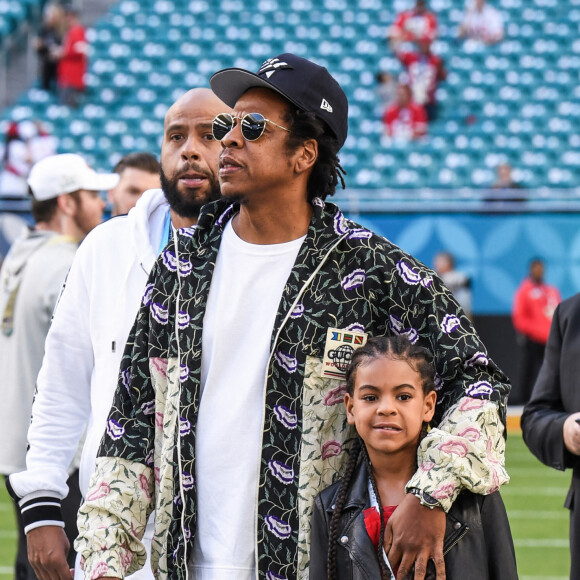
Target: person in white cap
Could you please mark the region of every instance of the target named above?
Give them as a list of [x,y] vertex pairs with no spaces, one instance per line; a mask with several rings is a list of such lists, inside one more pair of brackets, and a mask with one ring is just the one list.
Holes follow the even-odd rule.
[[[37,377],[44,353],[44,345],[53,310],[80,241],[102,220],[105,203],[98,192],[113,188],[119,180],[118,174],[99,174],[89,167],[82,157],[72,154],[62,154],[45,158],[33,166],[27,181],[33,198],[31,210],[35,223],[34,227],[27,227],[20,238],[12,245],[3,264],[0,277],[0,311],[2,318],[0,337],[0,424],[3,428],[3,442],[0,448],[0,473],[6,476],[26,468],[27,433]],[[19,527],[19,541],[15,577],[19,579],[37,578],[28,562],[26,540],[21,523],[20,512],[17,508]],[[78,492],[78,471],[76,471],[77,483],[71,474],[69,502],[76,502],[71,511],[71,537],[75,534],[75,518],[80,496]]]

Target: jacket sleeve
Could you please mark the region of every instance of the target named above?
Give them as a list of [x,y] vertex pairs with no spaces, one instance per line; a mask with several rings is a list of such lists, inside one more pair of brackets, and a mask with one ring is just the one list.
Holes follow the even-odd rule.
[[[23,519],[26,532],[42,525],[64,525],[61,509],[61,501],[68,493],[67,481],[69,468],[76,452],[90,412],[90,381],[93,361],[87,314],[89,307],[81,256],[82,248],[77,253],[56,308],[50,329],[46,339],[44,360],[37,380],[37,390],[32,410],[32,420],[28,433],[29,448],[26,458],[27,470],[10,476],[9,485],[12,494],[23,509]],[[66,274],[62,274],[59,289]]]
[[313,580],[327,578],[327,562],[329,535],[329,522],[322,502],[319,495],[315,501],[312,517],[311,530],[310,567],[309,577]]
[[[75,544],[76,551],[81,554],[85,577],[92,578],[107,576],[123,577],[141,568],[145,562],[145,552],[140,542],[148,517],[153,509],[155,490],[154,461],[155,411],[155,391],[149,365],[150,312],[155,300],[153,284],[148,282],[138,315],[132,329],[123,355],[117,387],[98,454],[96,470],[92,477],[85,502],[79,510],[78,522],[79,534]],[[150,280],[159,272],[154,267]]]
[[505,428],[506,402],[510,387],[508,379],[489,357],[485,348],[471,323],[454,298],[435,273],[404,253],[396,264],[396,274],[391,278],[389,314],[391,331],[396,334],[405,334],[413,343],[426,347],[434,356],[438,400],[432,429],[422,442],[418,452],[418,469],[406,487],[417,487],[437,498],[447,512],[462,488],[481,494],[490,493],[509,480],[505,468]]
[[566,450],[563,438],[563,425],[570,413],[565,410],[562,397],[560,370],[564,335],[561,323],[561,306],[556,307],[545,351],[544,360],[529,402],[525,405],[521,420],[522,431],[525,443],[536,457],[545,464],[556,469],[563,470],[568,467],[580,467],[580,458],[575,456]]

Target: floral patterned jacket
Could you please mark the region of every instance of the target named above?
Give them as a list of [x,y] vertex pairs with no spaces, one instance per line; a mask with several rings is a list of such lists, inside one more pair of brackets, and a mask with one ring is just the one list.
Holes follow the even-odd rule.
[[[462,488],[486,495],[508,480],[504,467],[505,402],[510,387],[506,378],[490,359],[470,322],[434,273],[392,243],[345,218],[335,206],[316,198],[310,227],[284,290],[272,335],[264,402],[264,424],[256,523],[257,576],[268,580],[308,578],[310,518],[316,494],[335,481],[348,456],[350,433],[342,403],[344,388],[341,380],[322,377],[322,360],[328,328],[364,331],[370,335],[404,334],[434,352],[438,381],[438,399],[434,427],[422,442],[418,459],[419,469],[407,485],[421,488],[438,499],[447,511]],[[202,324],[213,271],[225,223],[234,215],[237,207],[222,201],[206,206],[195,229],[180,229],[176,242],[165,249],[155,265],[124,354],[118,386],[89,491],[79,517],[80,535],[75,547],[83,555],[86,577],[124,576],[144,566],[145,553],[140,540],[150,511],[156,509],[155,532],[152,549],[152,566],[157,578],[187,578],[187,561],[193,549],[196,520],[195,454],[196,418],[200,397]]]

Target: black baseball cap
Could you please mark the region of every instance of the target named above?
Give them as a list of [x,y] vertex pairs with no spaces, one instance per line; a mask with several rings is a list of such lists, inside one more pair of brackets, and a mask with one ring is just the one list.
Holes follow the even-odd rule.
[[256,74],[240,68],[229,68],[216,72],[210,79],[210,84],[213,91],[223,102],[232,107],[247,90],[259,87],[271,89],[280,94],[300,109],[312,113],[326,123],[337,139],[340,147],[345,143],[348,129],[348,102],[344,92],[338,83],[330,74],[327,69],[299,56],[289,53],[285,53],[265,61]]

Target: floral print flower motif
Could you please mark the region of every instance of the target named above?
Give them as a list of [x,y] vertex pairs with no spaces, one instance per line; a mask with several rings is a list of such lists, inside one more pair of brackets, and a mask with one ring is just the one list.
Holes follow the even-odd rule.
[[423,278],[422,278],[420,283],[423,287],[428,288],[430,287],[433,281],[433,279],[431,276],[427,276]]
[[450,455],[456,455],[462,458],[466,456],[468,452],[468,448],[466,444],[460,441],[456,440],[450,440],[452,441],[447,441],[437,446],[439,450]]
[[140,474],[138,479],[139,485],[141,489],[145,494],[148,499],[151,499],[151,495],[149,491],[149,483],[147,478],[144,474]]
[[130,368],[125,368],[121,373],[121,382],[129,394],[130,392]]
[[475,427],[468,427],[461,432],[457,435],[466,439],[471,442],[474,442],[481,438],[482,434],[480,430]]
[[148,306],[152,303],[152,297],[154,288],[154,284],[150,284],[152,283],[146,285],[142,300],[143,305]]
[[323,403],[326,406],[333,406],[339,404],[343,402],[346,391],[346,384],[344,383],[329,391],[324,398]]
[[342,446],[339,441],[333,440],[329,440],[323,444],[322,449],[322,459],[325,460],[338,455],[342,452]]
[[297,415],[288,408],[282,405],[276,405],[273,409],[275,415],[280,422],[287,428],[293,430],[298,426],[298,419]]
[[423,461],[420,466],[420,470],[424,472],[428,472],[429,471],[435,467],[435,463],[431,461]]
[[150,361],[156,373],[160,374],[164,379],[167,375],[167,369],[168,363],[167,359],[158,357],[152,357]]
[[366,272],[362,269],[354,269],[351,273],[344,277],[340,284],[345,291],[349,291],[357,288],[363,285],[366,279]]
[[352,239],[370,239],[373,235],[374,234],[370,231],[362,228],[358,228],[356,229],[352,229],[349,233],[347,237],[347,239],[351,240]]
[[128,568],[132,561],[132,552],[126,548],[122,547],[121,549],[120,556],[120,560],[123,570],[126,570]]
[[154,462],[154,449],[151,449],[145,458],[145,464],[149,467],[153,466]]
[[303,304],[299,302],[300,303],[297,303],[293,310],[292,309],[291,316],[293,318],[297,318],[301,317],[304,313],[305,309]]
[[455,315],[450,314],[446,314],[441,323],[440,327],[442,331],[446,334],[450,334],[459,327],[461,323],[459,318]]
[[485,381],[479,381],[468,386],[466,390],[466,394],[471,397],[478,396],[490,396],[493,392],[493,388],[489,382]]
[[111,439],[116,440],[120,438],[125,434],[125,430],[123,426],[110,417],[107,421],[107,433]]
[[444,382],[440,375],[439,376],[436,372],[434,375],[434,380],[435,388],[437,391],[441,389],[444,385]]
[[150,401],[145,401],[141,406],[141,410],[145,416],[152,415],[155,411],[155,401],[153,400],[148,400]]
[[181,309],[178,313],[178,325],[180,329],[182,329],[186,328],[189,324],[191,319],[189,314],[186,312],[182,310]]
[[286,486],[294,481],[295,471],[289,466],[279,461],[275,460],[270,460],[268,463],[269,468],[274,477]]
[[397,270],[400,276],[404,282],[410,285],[416,285],[421,282],[421,278],[419,274],[403,260],[400,260],[396,265]]
[[182,416],[179,420],[179,430],[181,435],[184,436],[191,432],[191,422]]
[[484,352],[478,351],[468,360],[466,361],[465,366],[469,367],[473,367],[481,365],[481,366],[485,366],[489,364],[488,356]]
[[286,522],[277,517],[272,515],[268,515],[265,519],[266,526],[270,532],[280,539],[287,539],[292,534],[292,529],[290,525]]
[[169,318],[169,313],[167,307],[159,303],[152,303],[150,306],[151,313],[154,319],[158,322],[163,325],[167,325]]
[[100,561],[94,568],[91,576],[91,580],[95,580],[102,577],[105,577],[109,571],[109,567],[105,561]]
[[281,351],[277,351],[274,356],[279,365],[285,369],[289,373],[293,373],[297,370],[298,362],[295,358],[288,354]]
[[485,404],[485,400],[481,399],[477,399],[470,397],[463,397],[459,404],[459,410],[462,412],[479,409]]
[[343,212],[338,211],[334,216],[333,223],[334,221],[334,230],[336,234],[340,236],[348,232],[349,230],[348,226],[347,221],[342,213]]
[[185,380],[186,381],[190,374],[190,370],[185,364],[181,364],[180,367],[180,372],[179,379],[182,384]]
[[359,332],[363,333],[365,332],[365,328],[362,324],[355,322],[346,327],[346,331],[347,330],[355,332]]
[[101,481],[96,489],[86,496],[87,501],[94,501],[102,498],[110,494],[111,490],[110,486],[106,481]]
[[189,226],[191,227],[186,227],[180,228],[176,231],[179,233],[177,234],[187,238],[192,238],[196,229],[195,226]]
[[190,260],[184,258],[180,258],[179,260],[178,271],[179,276],[184,277],[186,276],[192,271],[193,267]]
[[416,329],[409,327],[410,328],[405,328],[402,321],[398,316],[394,315],[390,315],[389,318],[390,318],[391,328],[394,334],[402,336],[406,336],[413,345],[418,341],[419,335]]
[[443,485],[432,492],[432,496],[436,499],[445,499],[453,495],[456,486],[452,483],[443,484]]
[[312,201],[312,205],[319,206],[317,207],[324,208],[325,206],[325,202],[319,197],[315,197]]
[[266,576],[266,580],[288,580],[286,576],[283,576],[275,573],[269,570],[268,569]]
[[164,418],[164,414],[160,412],[156,412],[155,415],[155,425],[158,429],[162,429],[163,428]]
[[166,269],[174,273],[177,269],[177,262],[175,254],[170,249],[166,249],[161,253],[162,262]]
[[190,474],[186,472],[182,472],[182,481],[184,490],[189,490],[193,488],[194,484],[194,477]]

